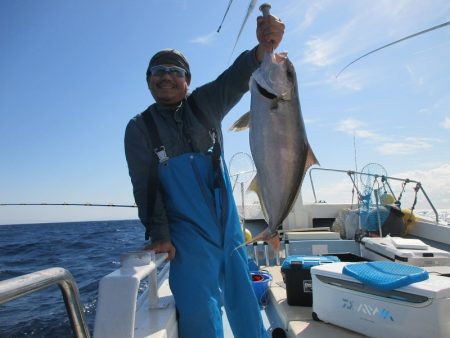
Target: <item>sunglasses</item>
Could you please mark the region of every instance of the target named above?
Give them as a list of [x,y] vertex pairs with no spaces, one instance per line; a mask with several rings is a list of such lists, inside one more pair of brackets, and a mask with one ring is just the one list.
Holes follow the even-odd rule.
[[187,72],[182,68],[180,67],[174,66],[170,66],[158,65],[150,68],[150,75],[160,77],[166,74],[180,78],[185,76]]

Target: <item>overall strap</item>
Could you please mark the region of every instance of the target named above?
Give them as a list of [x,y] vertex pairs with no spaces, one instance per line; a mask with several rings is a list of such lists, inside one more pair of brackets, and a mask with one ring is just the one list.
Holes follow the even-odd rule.
[[[159,187],[158,172],[158,164],[164,162],[168,160],[165,150],[160,138],[157,127],[151,114],[150,107],[147,110],[143,112],[142,116],[146,125],[150,137],[154,152],[158,160],[159,161],[151,161],[151,165],[149,169],[149,176],[147,186],[147,201],[148,219],[150,222],[150,218],[153,214],[156,199],[156,195]],[[149,237],[148,229],[146,229],[145,235],[145,239],[148,241]]]
[[142,115],[145,123],[150,136],[153,147],[154,152],[158,158],[159,163],[164,163],[169,159],[166,153],[165,148],[162,143],[155,123],[151,113],[150,108],[149,107]]
[[212,139],[213,144],[212,151],[212,161],[215,179],[214,180],[214,185],[218,188],[220,171],[219,169],[220,165],[221,147],[217,131],[210,123],[207,119],[205,113],[199,108],[192,95],[188,95],[187,101],[192,110],[199,121],[206,129],[208,129],[210,135]]

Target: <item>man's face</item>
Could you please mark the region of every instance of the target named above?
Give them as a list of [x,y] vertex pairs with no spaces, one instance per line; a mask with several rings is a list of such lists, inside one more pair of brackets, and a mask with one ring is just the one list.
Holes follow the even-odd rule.
[[169,70],[175,65],[165,64],[157,71],[153,71],[147,78],[147,83],[152,95],[157,103],[165,106],[174,107],[178,106],[181,101],[185,98],[190,82],[190,78],[183,73],[181,77],[179,72]]

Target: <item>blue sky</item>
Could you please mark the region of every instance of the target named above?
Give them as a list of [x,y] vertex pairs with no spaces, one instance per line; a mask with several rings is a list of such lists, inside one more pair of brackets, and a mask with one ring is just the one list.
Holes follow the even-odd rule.
[[[193,75],[191,89],[215,78],[228,66],[232,48],[250,0],[234,0],[219,35],[216,31],[229,1],[138,0],[130,1],[95,1],[5,0],[0,2],[0,147],[1,154],[0,179],[0,203],[28,202],[69,203],[99,203],[130,204],[134,202],[123,149],[123,134],[128,120],[153,102],[145,82],[145,71],[149,58],[158,50],[171,47],[181,50],[188,58]],[[272,13],[282,18],[286,25],[285,37],[278,50],[287,51],[297,70],[302,109],[309,140],[323,168],[355,169],[355,150],[358,170],[371,161],[382,164],[390,176],[407,177],[421,181],[437,208],[450,208],[450,26],[415,38],[373,54],[355,63],[337,79],[335,74],[350,61],[375,48],[405,36],[450,20],[450,4],[447,0],[347,1],[317,0],[272,1]],[[136,209],[71,207],[0,207],[0,224],[52,221],[131,218],[137,217]],[[227,162],[236,151],[249,153],[248,134],[224,131]],[[256,45],[255,20],[259,12],[254,10],[237,45],[233,58],[240,52]],[[340,181],[331,184],[326,178],[318,178],[325,190],[335,197],[350,193],[351,188]],[[225,130],[249,108],[249,93],[230,113],[222,123]],[[310,193],[304,192],[304,200],[310,200]]]

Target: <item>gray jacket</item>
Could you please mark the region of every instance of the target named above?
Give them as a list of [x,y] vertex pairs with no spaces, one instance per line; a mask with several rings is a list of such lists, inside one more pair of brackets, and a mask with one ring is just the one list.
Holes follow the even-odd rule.
[[[130,120],[126,128],[125,137],[125,152],[132,184],[135,201],[138,207],[138,214],[153,242],[159,241],[170,240],[169,224],[161,192],[157,191],[153,214],[148,216],[148,186],[149,174],[152,161],[156,161],[148,131],[141,113]],[[191,94],[198,107],[208,119],[209,125],[215,128],[219,134],[220,143],[222,141],[221,128],[221,122],[225,115],[234,107],[249,88],[249,80],[253,71],[257,69],[259,64],[256,58],[256,47],[250,51],[243,52],[228,69],[223,72],[217,79],[195,89]],[[206,152],[213,144],[208,130],[195,116],[185,99],[178,109],[167,109],[155,103],[149,107],[158,130],[159,135],[169,158],[189,152]]]

